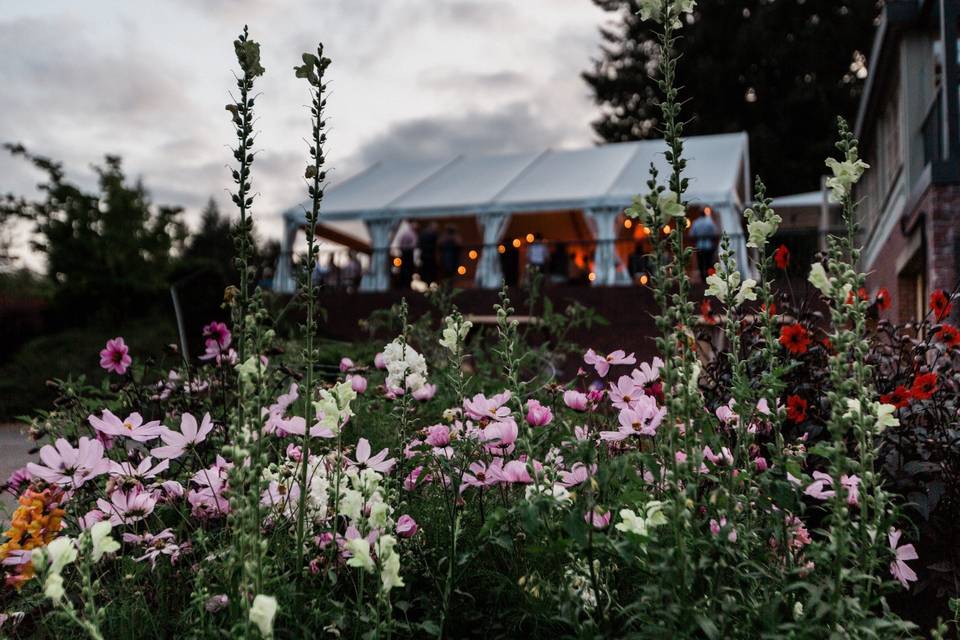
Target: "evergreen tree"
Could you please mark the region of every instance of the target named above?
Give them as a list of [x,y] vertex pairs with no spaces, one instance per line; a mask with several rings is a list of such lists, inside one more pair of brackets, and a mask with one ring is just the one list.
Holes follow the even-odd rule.
[[[878,0],[700,0],[678,46],[683,53],[678,65],[678,78],[691,90],[680,94],[693,121],[684,129],[687,136],[746,130],[750,135],[752,169],[762,175],[771,193],[779,195],[818,189],[824,158],[833,151],[835,116],[854,117],[866,72],[864,55],[870,51]],[[638,17],[639,0],[592,0],[600,7],[619,16],[615,24],[601,28],[602,54],[584,75],[602,112],[592,126],[604,141],[615,142],[659,137],[655,34],[651,25]]]

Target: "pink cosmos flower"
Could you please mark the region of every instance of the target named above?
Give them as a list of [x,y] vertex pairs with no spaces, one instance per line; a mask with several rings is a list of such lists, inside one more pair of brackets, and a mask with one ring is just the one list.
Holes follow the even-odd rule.
[[733,409],[735,402],[732,398],[727,404],[719,406],[715,411],[716,417],[723,423],[727,425],[734,424],[739,420],[739,416],[734,411]]
[[529,474],[526,463],[519,460],[514,460],[504,464],[497,474],[499,481],[508,484],[529,484],[534,481]]
[[481,437],[485,444],[487,451],[496,455],[503,455],[512,452],[519,432],[517,422],[512,418],[489,423],[481,432]]
[[526,403],[527,412],[526,417],[528,424],[535,427],[539,427],[549,425],[553,419],[553,415],[550,408],[541,404],[538,400],[532,399]]
[[709,446],[705,446],[703,452],[704,459],[709,460],[712,464],[717,465],[725,464],[732,465],[734,461],[731,451],[726,447],[722,447],[720,454],[715,454]]
[[375,455],[371,456],[371,447],[369,441],[364,438],[360,438],[357,444],[356,451],[356,461],[347,459],[348,465],[352,467],[372,469],[381,473],[389,473],[393,468],[396,462],[394,458],[387,458],[389,452],[389,448],[384,448]]
[[159,434],[165,445],[151,449],[151,454],[162,459],[176,459],[183,455],[188,448],[204,441],[213,428],[213,424],[209,413],[204,414],[199,428],[195,417],[188,413],[184,413],[181,417],[181,427],[179,433],[164,426]]
[[605,377],[609,371],[611,365],[629,365],[636,364],[636,359],[633,353],[627,355],[624,350],[617,350],[605,356],[600,356],[593,351],[593,349],[589,349],[583,357],[585,363],[594,367],[600,377]]
[[621,409],[627,409],[632,407],[633,403],[646,394],[645,393],[642,386],[638,385],[635,379],[629,376],[624,375],[619,378],[616,384],[610,382],[609,396],[614,407]]
[[666,413],[666,408],[658,408],[654,399],[650,396],[642,396],[634,402],[633,408],[624,409],[619,412],[618,419],[620,426],[617,431],[603,431],[599,433],[601,440],[606,441],[621,441],[633,435],[654,436]]
[[216,463],[208,469],[202,469],[195,473],[191,480],[194,484],[199,485],[199,489],[191,489],[187,495],[187,500],[191,506],[193,516],[201,518],[213,518],[226,515],[230,510],[229,502],[224,495],[227,486],[226,475],[231,465],[218,455]]
[[[833,479],[828,474],[818,471],[814,471],[812,475],[815,480],[805,489],[804,493],[809,496],[821,500],[826,500],[835,496],[835,492],[832,485]],[[859,501],[859,486],[860,480],[857,475],[848,476],[843,474],[840,479],[840,483],[847,491],[847,503],[851,506],[857,506]]]
[[97,500],[97,506],[99,510],[110,516],[110,520],[114,525],[134,523],[141,520],[153,512],[157,500],[152,494],[136,487],[128,491],[116,490],[111,493],[109,502],[101,498]]
[[364,393],[368,387],[368,382],[366,378],[360,375],[348,375],[347,380],[351,385],[352,390],[358,394]]
[[654,382],[659,379],[660,370],[665,363],[658,357],[654,357],[651,363],[641,363],[639,369],[634,369],[631,374],[637,384],[643,387]]
[[109,519],[109,515],[98,509],[92,509],[79,519],[78,525],[83,530],[88,529],[97,523]]
[[122,420],[107,409],[102,411],[102,418],[98,418],[94,415],[88,416],[88,422],[95,430],[109,437],[125,437],[143,443],[147,442],[156,438],[160,435],[163,428],[159,421],[144,422],[142,416],[136,412],[129,414],[126,419]]
[[100,351],[100,366],[108,372],[113,372],[119,375],[124,375],[133,361],[129,354],[129,349],[121,336],[107,341],[104,349]]
[[505,391],[488,399],[482,394],[477,394],[471,399],[464,399],[463,404],[464,409],[467,416],[476,420],[488,419],[491,420],[498,420],[506,417],[510,415],[510,409],[504,405],[511,397],[511,391]]
[[415,520],[411,516],[404,514],[399,517],[396,524],[396,532],[399,537],[404,538],[409,538],[416,534],[418,530],[418,526]]
[[153,479],[159,474],[167,470],[169,466],[169,460],[163,460],[154,466],[151,456],[147,456],[136,466],[129,460],[120,463],[113,461],[109,461],[109,474],[113,476],[120,476],[135,479],[140,481]]
[[498,483],[502,471],[503,463],[502,459],[498,457],[493,459],[489,465],[481,461],[476,461],[470,464],[468,468],[469,472],[463,474],[462,483],[460,488],[461,494],[467,487],[477,487],[481,489]]
[[26,466],[24,466],[12,472],[8,479],[4,488],[16,496],[20,494],[27,484],[32,481],[32,476]]
[[425,439],[426,443],[433,447],[445,447],[450,444],[451,438],[450,429],[445,425],[434,425],[427,428],[427,435]]
[[175,536],[169,527],[156,535],[146,532],[141,535],[123,533],[123,542],[144,547],[147,552],[142,556],[134,559],[138,562],[148,560],[154,570],[157,558],[164,555],[169,557],[171,564],[175,564],[179,558],[181,553],[187,545],[180,545],[176,544]]
[[437,385],[426,383],[412,392],[412,397],[416,400],[423,402],[427,401],[433,398],[437,391]]
[[[412,491],[416,488],[420,481],[420,478],[423,473],[423,466],[417,466],[412,470],[404,480],[403,486],[405,490]],[[429,475],[423,475],[423,481],[425,483],[429,481]]]
[[576,390],[566,390],[563,395],[563,399],[566,406],[576,411],[581,412],[586,411],[588,407],[588,399],[587,395]]
[[79,487],[92,478],[106,473],[109,467],[108,461],[104,457],[104,447],[98,440],[81,437],[75,450],[65,438],[58,439],[54,445],[46,445],[41,448],[39,454],[43,466],[30,462],[26,467],[30,474],[51,484],[69,485],[75,488]]
[[591,474],[595,474],[598,467],[594,464],[589,467],[580,462],[576,462],[569,470],[563,470],[559,472],[560,482],[564,487],[569,488],[580,485],[588,479]]
[[300,462],[302,459],[302,451],[300,447],[291,443],[287,447],[285,453],[288,458],[296,462]]
[[584,521],[591,525],[597,530],[602,530],[608,527],[611,520],[611,512],[600,507],[596,507],[590,511],[589,511],[584,514]]
[[891,528],[888,535],[889,542],[891,550],[895,553],[895,558],[890,564],[890,571],[894,578],[898,580],[905,589],[909,587],[909,582],[917,581],[918,577],[914,570],[907,565],[905,561],[918,559],[918,555],[913,544],[909,544],[897,546],[902,533],[899,529]]
[[354,368],[354,363],[351,359],[347,357],[343,357],[339,364],[339,369],[342,374]]
[[225,323],[214,321],[203,327],[203,336],[208,339],[214,341],[221,349],[225,349],[230,346],[232,338],[231,332]]

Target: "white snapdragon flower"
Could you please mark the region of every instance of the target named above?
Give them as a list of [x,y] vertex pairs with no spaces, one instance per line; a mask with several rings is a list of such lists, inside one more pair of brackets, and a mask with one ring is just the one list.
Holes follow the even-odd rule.
[[376,566],[371,556],[370,551],[369,542],[364,538],[360,537],[351,539],[346,542],[346,550],[352,555],[347,561],[347,565],[353,567],[361,569],[367,572],[373,572]]
[[461,319],[458,325],[455,317],[451,315],[444,319],[445,326],[442,332],[442,336],[439,342],[442,346],[455,354],[458,344],[463,342],[474,324],[470,321]]
[[254,599],[249,612],[249,621],[257,627],[262,637],[267,638],[273,638],[273,628],[274,620],[278,607],[276,597],[259,594]]
[[[682,24],[680,20],[681,15],[692,13],[696,4],[695,0],[671,0],[667,7],[667,19],[670,19],[672,28],[676,29],[681,28]],[[653,20],[660,23],[664,23],[664,17],[661,12],[663,5],[662,0],[640,0],[639,5],[639,13],[642,20]]]
[[120,549],[120,543],[111,536],[112,523],[108,520],[104,520],[93,525],[90,530],[92,545],[92,550],[91,557],[93,562],[98,562],[104,554],[108,554],[113,553]]
[[728,298],[729,294],[729,286],[727,280],[722,274],[721,266],[718,262],[714,267],[714,273],[708,276],[706,280],[708,286],[704,295],[715,297],[722,302]]
[[538,486],[532,484],[527,486],[525,492],[525,497],[528,501],[535,495],[541,495],[549,497],[559,504],[564,505],[572,501],[573,497],[569,490],[561,484],[558,483],[551,486],[545,484]]
[[383,352],[384,360],[387,371],[387,388],[406,388],[413,392],[417,391],[426,384],[428,372],[426,362],[422,355],[415,351],[411,346],[402,344],[398,338],[386,346]]
[[822,264],[816,261],[811,267],[810,273],[807,280],[824,295],[829,296],[832,290],[832,284]]
[[389,534],[380,536],[375,543],[378,558],[380,562],[380,566],[381,588],[383,592],[389,592],[392,588],[404,586],[404,582],[402,578],[399,574],[400,566],[400,559],[395,547],[397,541],[395,537]]
[[757,282],[753,279],[748,279],[743,281],[738,292],[735,297],[735,303],[739,305],[748,300],[753,301],[757,300],[755,289]]
[[831,189],[830,200],[834,202],[840,202],[848,195],[853,185],[857,183],[869,165],[858,158],[856,149],[850,149],[844,161],[839,161],[834,158],[828,158],[825,162],[826,166],[831,169],[834,175],[826,180],[827,187]]
[[633,510],[624,508],[619,511],[621,522],[615,525],[616,529],[624,533],[630,533],[641,536],[647,536],[647,528],[645,519],[641,516],[638,516]]

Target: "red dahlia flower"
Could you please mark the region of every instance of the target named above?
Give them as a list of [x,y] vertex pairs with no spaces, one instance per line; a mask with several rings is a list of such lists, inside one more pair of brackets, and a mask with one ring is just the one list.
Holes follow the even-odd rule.
[[806,412],[808,405],[808,401],[797,395],[792,395],[787,398],[787,418],[791,421],[798,424],[803,422],[808,417]]
[[808,331],[801,324],[791,324],[783,327],[780,334],[779,341],[789,352],[795,355],[805,354],[811,343],[811,339]]
[[930,308],[934,313],[935,317],[938,322],[942,321],[949,315],[952,308],[952,304],[949,298],[942,289],[936,289],[931,295],[929,304]]
[[890,404],[899,409],[908,406],[912,397],[911,395],[911,391],[901,384],[888,394],[882,395],[880,399],[882,403]]
[[790,253],[788,249],[785,245],[781,244],[775,252],[774,255],[774,260],[778,268],[785,271],[789,265],[790,257]]
[[922,374],[915,377],[910,392],[914,399],[921,400],[925,400],[931,398],[933,394],[937,391],[937,373],[930,373]]

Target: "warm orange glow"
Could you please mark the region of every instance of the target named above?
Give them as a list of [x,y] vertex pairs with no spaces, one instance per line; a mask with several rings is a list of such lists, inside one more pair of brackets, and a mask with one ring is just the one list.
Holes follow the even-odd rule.
[[478,257],[478,252],[475,250],[470,250],[468,254],[469,258],[472,260],[476,260]]
[[397,257],[393,259],[393,265],[396,267],[401,267],[402,265],[402,259],[399,257]]
[[627,220],[624,220],[624,226],[627,230],[628,229],[632,228],[633,224],[633,221],[629,219],[625,219]]
[[649,227],[645,226],[643,226],[643,233],[646,237],[647,236],[651,234],[651,230]]
[[671,229],[670,225],[664,225],[662,229],[662,230],[665,235],[669,235],[670,234],[672,229]]
[[691,224],[691,220],[690,219],[686,219],[685,222],[685,226],[686,228],[690,228]]
[[506,247],[502,244],[498,246],[498,253],[502,254],[505,253],[506,249]]
[[527,243],[533,243],[535,239],[535,238],[534,234],[530,233],[528,233],[525,237]]
[[641,285],[645,285],[649,283],[649,278],[647,274],[642,274],[639,280]]
[[467,270],[465,266],[464,265],[460,265],[457,269],[457,273],[462,276],[466,274]]
[[520,248],[522,243],[522,242],[519,238],[515,238],[512,242],[512,246],[516,248]]
[[596,277],[596,275],[594,272],[590,272],[588,276],[588,280],[592,282],[595,281]]

